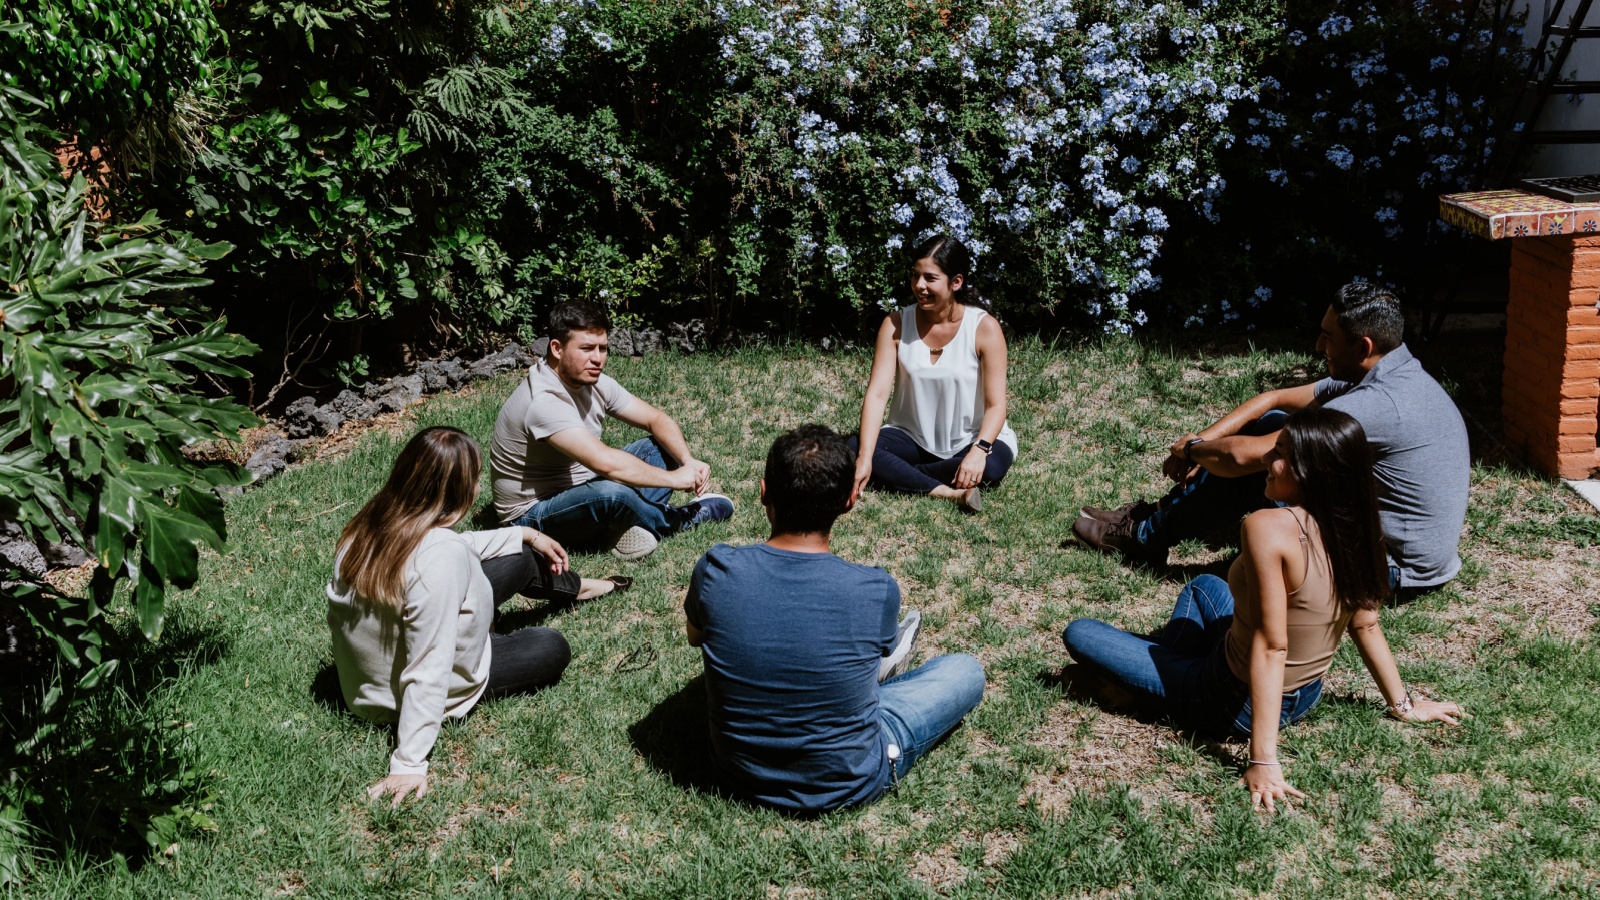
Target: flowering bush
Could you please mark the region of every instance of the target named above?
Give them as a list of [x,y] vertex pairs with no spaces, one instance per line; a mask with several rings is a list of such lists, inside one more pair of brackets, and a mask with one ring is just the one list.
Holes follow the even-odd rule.
[[738,186],[730,230],[737,292],[746,297],[771,295],[779,285],[841,297],[859,307],[890,302],[904,294],[902,249],[935,229],[954,233],[977,253],[984,292],[1011,312],[1053,312],[1068,299],[1092,320],[1123,332],[1145,320],[1132,301],[1161,284],[1152,271],[1175,207],[1210,203],[1223,189],[1215,158],[1235,142],[1225,123],[1234,105],[1254,99],[1247,59],[1265,24],[1245,4],[986,0],[946,5],[885,0],[796,0],[784,3],[720,0],[715,13],[726,23],[720,50],[732,96],[720,114],[729,135],[725,165]]
[[[1189,321],[1233,322],[1277,295],[1302,300],[1320,308],[1333,286],[1361,277],[1383,280],[1416,297],[1431,294],[1440,264],[1456,254],[1484,252],[1475,241],[1462,246],[1437,218],[1438,194],[1483,188],[1499,165],[1496,136],[1506,130],[1495,118],[1505,112],[1527,59],[1520,37],[1523,17],[1508,0],[1439,3],[1318,0],[1286,5],[1281,30],[1260,68],[1259,102],[1236,105],[1229,123],[1240,144],[1218,160],[1229,188],[1213,211],[1223,227],[1185,229],[1186,247],[1171,258],[1188,276],[1168,301],[1188,309]],[[1231,254],[1236,263],[1222,268],[1203,264]]]
[[[984,293],[1013,313],[1055,312],[1061,304],[1120,331],[1145,320],[1131,299],[1160,286],[1152,271],[1175,207],[1208,202],[1222,190],[1215,157],[1234,142],[1225,122],[1234,104],[1251,99],[1249,53],[1265,25],[1241,3],[1021,3],[993,0],[944,7],[893,0],[723,0],[648,7],[557,1],[519,11],[514,37],[493,47],[503,66],[520,59],[542,127],[500,142],[489,158],[485,209],[511,222],[498,191],[527,203],[520,241],[507,234],[499,242],[525,254],[514,291],[552,290],[614,300],[638,292],[637,266],[652,263],[650,287],[700,300],[714,315],[738,304],[751,317],[792,322],[797,307],[839,314],[839,300],[859,309],[892,302],[905,276],[901,248],[936,228],[955,233],[976,250]],[[596,220],[625,227],[595,235]]]

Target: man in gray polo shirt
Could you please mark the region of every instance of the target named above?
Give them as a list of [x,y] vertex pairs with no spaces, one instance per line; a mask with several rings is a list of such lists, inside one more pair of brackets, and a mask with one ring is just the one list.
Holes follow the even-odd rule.
[[1470,459],[1465,425],[1453,402],[1403,343],[1404,320],[1396,297],[1372,284],[1356,283],[1343,287],[1323,318],[1316,350],[1326,358],[1330,377],[1311,384],[1261,393],[1197,434],[1185,434],[1173,444],[1162,471],[1178,484],[1156,503],[1138,502],[1111,511],[1086,506],[1073,526],[1074,536],[1093,548],[1149,563],[1164,563],[1170,547],[1182,539],[1199,536],[1265,505],[1263,458],[1287,414],[1317,404],[1344,411],[1361,423],[1374,452],[1381,521],[1391,562],[1391,579],[1402,599],[1452,580],[1462,565],[1457,551],[1468,499]]
[[[608,549],[623,559],[637,559],[654,550],[661,537],[708,522],[729,519],[735,510],[728,497],[708,492],[710,466],[694,458],[677,423],[667,413],[632,395],[602,370],[608,357],[610,322],[604,311],[588,303],[566,301],[551,311],[547,357],[535,363],[504,405],[496,421],[490,451],[493,501],[502,522],[535,528],[576,549]],[[618,450],[602,443],[603,423],[608,416],[648,431],[649,435]],[[674,489],[693,493],[694,499],[677,507],[668,503]]]

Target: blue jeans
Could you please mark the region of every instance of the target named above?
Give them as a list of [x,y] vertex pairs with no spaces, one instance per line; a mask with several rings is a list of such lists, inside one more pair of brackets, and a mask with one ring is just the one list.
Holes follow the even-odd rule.
[[[1252,712],[1248,685],[1235,676],[1227,663],[1223,641],[1233,622],[1234,601],[1226,581],[1213,575],[1203,575],[1187,584],[1179,594],[1170,621],[1150,638],[1135,635],[1094,619],[1075,619],[1062,633],[1071,658],[1155,699],[1160,707],[1183,726],[1207,733],[1248,737]],[[1323,684],[1320,678],[1296,690],[1284,692],[1280,716],[1280,728],[1303,718],[1320,699]]]
[[957,726],[982,699],[985,679],[983,668],[976,658],[965,654],[951,654],[935,658],[915,669],[888,680],[880,686],[879,703],[881,724],[886,742],[899,748],[899,755],[891,767],[891,782],[898,782],[923,754]]
[[[1138,523],[1134,536],[1141,545],[1164,551],[1184,539],[1200,537],[1222,527],[1235,523],[1250,512],[1277,505],[1265,497],[1265,471],[1231,478],[1214,475],[1202,469],[1194,479],[1177,485],[1158,501],[1156,511]],[[1274,409],[1241,430],[1240,434],[1256,436],[1270,434],[1281,429],[1289,414]]]
[[[664,537],[681,529],[694,512],[694,507],[673,507],[666,504],[673,491],[663,487],[633,487],[599,477],[540,500],[511,524],[532,527],[549,535],[567,547],[585,550],[603,548],[617,535],[633,526],[643,527],[659,537]],[[674,471],[680,464],[665,453],[653,438],[647,436],[628,445],[622,450],[657,468]]]

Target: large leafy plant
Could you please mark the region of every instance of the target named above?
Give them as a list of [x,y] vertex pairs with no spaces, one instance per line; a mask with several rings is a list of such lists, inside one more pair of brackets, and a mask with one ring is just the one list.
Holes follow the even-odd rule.
[[119,664],[118,633],[106,614],[127,587],[143,634],[152,641],[161,635],[168,591],[194,584],[201,544],[219,548],[225,539],[224,510],[216,489],[248,480],[235,465],[191,458],[184,449],[198,442],[235,436],[257,419],[234,401],[204,397],[194,389],[196,377],[242,375],[232,359],[255,351],[253,344],[226,332],[223,320],[202,321],[183,310],[182,292],[202,284],[201,265],[230,249],[166,230],[153,215],[119,227],[92,222],[83,209],[85,180],[62,181],[47,145],[57,140],[25,112],[34,100],[12,89],[0,88],[0,517],[18,522],[27,536],[39,542],[71,541],[92,550],[95,568],[87,590],[70,596],[0,557],[8,618],[24,620],[55,654],[55,668],[6,666],[6,732],[0,748],[8,775],[0,785],[0,864],[0,878],[15,877],[15,854],[5,852],[5,840],[16,846],[24,809],[47,804],[49,791],[64,789],[29,777],[39,763],[64,751],[52,743],[87,697],[104,684]]

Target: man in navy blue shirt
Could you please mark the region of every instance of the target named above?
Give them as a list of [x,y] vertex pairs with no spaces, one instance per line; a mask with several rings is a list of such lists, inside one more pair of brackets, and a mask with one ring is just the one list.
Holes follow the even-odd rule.
[[843,437],[820,425],[807,425],[779,437],[768,454],[760,496],[773,530],[767,543],[740,547],[717,545],[700,558],[684,604],[688,642],[703,651],[713,753],[721,774],[734,790],[752,802],[806,815],[876,800],[981,700],[985,678],[980,662],[965,654],[946,655],[907,672],[920,619],[913,613],[897,626],[901,594],[894,579],[881,569],[846,562],[828,552],[833,521],[854,505],[854,457]]

